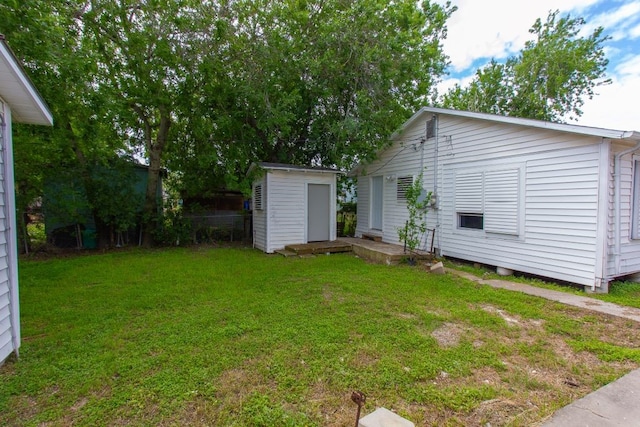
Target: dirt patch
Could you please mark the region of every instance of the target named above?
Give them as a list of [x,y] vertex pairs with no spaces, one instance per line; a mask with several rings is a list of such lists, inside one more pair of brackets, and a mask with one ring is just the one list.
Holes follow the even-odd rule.
[[431,335],[437,342],[441,347],[452,347],[458,345],[460,341],[461,337],[464,332],[464,329],[456,323],[444,323],[433,331]]

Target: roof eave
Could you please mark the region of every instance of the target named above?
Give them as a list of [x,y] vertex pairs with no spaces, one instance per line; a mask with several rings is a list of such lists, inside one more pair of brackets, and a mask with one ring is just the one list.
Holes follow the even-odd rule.
[[3,35],[0,34],[0,59],[12,79],[0,79],[0,96],[11,108],[13,120],[20,123],[53,126],[53,116],[46,103],[33,84],[20,64],[14,53],[7,44]]

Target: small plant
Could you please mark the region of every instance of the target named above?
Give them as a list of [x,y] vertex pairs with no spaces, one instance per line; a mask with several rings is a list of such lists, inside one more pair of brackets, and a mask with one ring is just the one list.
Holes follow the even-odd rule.
[[432,192],[425,193],[423,186],[423,177],[421,172],[411,185],[406,188],[405,193],[406,201],[409,217],[404,226],[397,229],[399,240],[404,242],[405,246],[409,251],[409,256],[408,260],[410,264],[415,264],[415,259],[414,257],[416,249],[419,245],[427,229],[426,222],[427,208],[430,203]]

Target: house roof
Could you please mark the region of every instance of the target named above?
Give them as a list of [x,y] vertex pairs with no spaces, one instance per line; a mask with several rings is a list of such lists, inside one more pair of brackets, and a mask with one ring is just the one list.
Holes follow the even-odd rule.
[[[545,121],[492,114],[431,107],[422,107],[395,132],[389,137],[392,141],[400,139],[405,129],[409,128],[416,122],[426,121],[427,117],[437,114],[454,116],[481,120],[498,123],[502,123],[548,130],[605,138],[613,140],[626,141],[630,144],[637,144],[640,140],[640,131],[626,131],[592,127],[572,124],[566,124],[549,122]],[[349,172],[349,176],[353,176],[357,175],[364,165],[361,161]],[[385,151],[388,147],[385,147],[379,151]]]
[[29,124],[47,125],[51,126],[53,122],[52,114],[45,102],[27,75],[12,51],[7,44],[3,35],[0,34],[0,97],[10,106],[13,120],[17,122]]
[[473,112],[431,107],[423,107],[411,117],[408,121],[403,124],[401,128],[392,135],[390,139],[397,139],[402,133],[402,131],[412,125],[415,121],[424,120],[424,117],[435,114],[439,114],[470,118],[494,122],[551,130],[612,139],[622,140],[627,139],[635,141],[640,141],[640,132],[636,131],[625,131],[600,128],[571,124],[554,123],[545,121],[498,115],[493,114]]
[[275,170],[294,171],[309,172],[330,173],[341,174],[345,172],[339,170],[330,168],[322,167],[316,167],[302,166],[286,164],[278,163],[260,162],[258,163],[252,163],[247,172],[248,175],[256,168],[261,168],[267,170]]

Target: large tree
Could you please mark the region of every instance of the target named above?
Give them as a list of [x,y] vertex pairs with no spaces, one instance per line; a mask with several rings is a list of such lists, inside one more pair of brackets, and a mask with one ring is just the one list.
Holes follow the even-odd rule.
[[[17,124],[14,129],[14,143],[17,203],[21,236],[27,237],[24,227],[27,207],[42,196],[46,177],[59,175],[61,169],[72,170],[80,177],[89,201],[99,194],[89,189],[95,187],[91,177],[91,170],[94,165],[103,163],[112,158],[115,152],[123,148],[123,144],[114,131],[115,126],[112,120],[113,105],[108,96],[101,92],[94,79],[98,65],[94,50],[84,40],[82,30],[76,18],[87,6],[81,1],[71,1],[28,0],[24,2],[6,2],[0,6],[0,21],[8,42],[51,108],[54,118],[54,127],[46,128]],[[90,203],[100,232],[104,232],[94,203]],[[29,243],[27,238],[19,240],[25,243],[24,248],[28,249]]]
[[583,18],[574,18],[568,15],[560,17],[558,11],[550,12],[545,22],[538,19],[529,31],[535,37],[526,43],[519,55],[509,58],[503,65],[493,60],[485,67],[477,71],[474,79],[465,88],[456,84],[441,100],[443,107],[560,122],[579,117],[585,98],[591,99],[597,86],[610,83],[604,76],[608,62],[605,56],[603,44],[607,39],[601,26],[586,36],[580,34],[585,22]]
[[171,169],[182,170],[182,182],[188,191],[199,193],[208,187],[240,185],[216,177],[241,177],[251,161],[265,161],[349,167],[357,160],[373,155],[401,123],[428,99],[435,82],[444,71],[447,61],[439,43],[446,34],[446,21],[454,9],[450,6],[405,0],[395,2],[327,0],[303,1],[283,0],[239,1],[229,3],[217,22],[215,36],[223,40],[214,43],[192,84],[202,88],[202,94],[183,101],[178,145],[168,159]]
[[164,151],[170,143],[170,130],[176,116],[176,105],[180,96],[188,96],[190,89],[185,83],[189,74],[196,71],[194,65],[203,54],[192,49],[193,44],[202,47],[198,42],[208,29],[201,22],[201,8],[206,8],[209,4],[194,0],[155,0],[151,1],[123,0],[90,0],[78,18],[84,30],[84,37],[91,42],[97,54],[98,62],[97,84],[102,92],[109,93],[119,106],[117,120],[123,137],[127,137],[132,146],[139,146],[148,163],[149,169],[145,205],[143,244],[148,245],[152,244],[152,234],[159,208],[159,202],[156,189],[160,178]]

